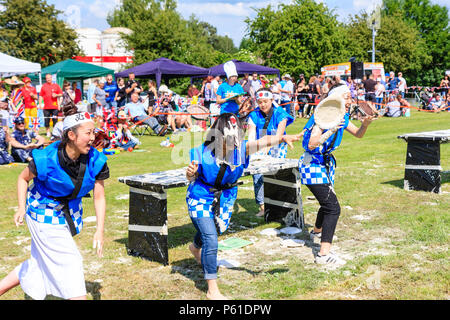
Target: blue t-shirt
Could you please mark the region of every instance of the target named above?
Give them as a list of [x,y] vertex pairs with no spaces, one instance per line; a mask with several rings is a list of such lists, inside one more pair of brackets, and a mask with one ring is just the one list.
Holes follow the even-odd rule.
[[113,82],[110,84],[107,83],[109,82],[105,82],[103,90],[107,93],[109,94],[107,98],[106,96],[106,102],[113,102],[115,97],[116,92],[118,89],[117,85],[115,81],[111,81]]
[[[223,99],[238,94],[244,93],[244,91],[242,87],[239,83],[235,83],[232,87],[226,82],[225,82],[221,84],[217,90],[216,94],[220,96]],[[230,100],[221,104],[221,109],[220,114],[227,113],[231,113],[238,114],[239,110],[239,106],[234,100]]]

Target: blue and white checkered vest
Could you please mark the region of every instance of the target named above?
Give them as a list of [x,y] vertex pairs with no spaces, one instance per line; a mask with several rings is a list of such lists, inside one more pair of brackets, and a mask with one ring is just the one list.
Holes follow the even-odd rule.
[[[70,177],[59,164],[58,155],[58,147],[61,142],[58,141],[41,150],[34,149],[32,154],[37,170],[37,177],[34,178],[33,185],[29,187],[27,198],[27,214],[33,219],[41,223],[56,224],[65,224],[66,220],[62,210],[55,210],[60,203],[52,198],[66,197],[71,195],[75,187]],[[99,152],[95,148],[91,148],[88,155],[86,170],[81,188],[76,198],[68,201],[69,211],[76,227],[77,235],[81,230],[83,225],[82,216],[82,198],[94,188],[95,182],[95,178],[102,169],[107,160],[106,156]]]

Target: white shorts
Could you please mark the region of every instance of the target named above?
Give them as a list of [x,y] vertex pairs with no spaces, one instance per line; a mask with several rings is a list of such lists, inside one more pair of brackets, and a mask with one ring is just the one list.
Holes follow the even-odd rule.
[[23,291],[32,298],[38,300],[44,299],[47,295],[51,295],[67,299],[86,295],[85,281],[83,270],[83,260],[71,235],[68,225],[54,225],[37,222],[26,215],[26,222],[30,231],[31,237],[31,258],[27,260],[15,268],[18,277]]

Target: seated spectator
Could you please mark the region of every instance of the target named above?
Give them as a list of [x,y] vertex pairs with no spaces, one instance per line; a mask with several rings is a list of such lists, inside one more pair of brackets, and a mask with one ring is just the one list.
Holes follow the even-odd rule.
[[187,97],[194,98],[192,97],[197,96],[201,93],[200,92],[196,87],[195,85],[191,84],[190,86],[189,84],[187,95],[189,96]]
[[400,106],[400,102],[398,100],[396,96],[390,96],[390,101],[387,105],[385,109],[385,112],[384,116],[389,117],[399,117],[402,115],[402,111]]
[[409,103],[402,95],[403,94],[399,94],[401,93],[397,94],[397,99],[402,107],[402,115],[404,116],[408,116],[410,104]]
[[95,136],[94,141],[91,145],[96,149],[100,150],[112,147],[112,137],[109,136],[109,132],[108,132],[102,127],[96,127],[94,131]]
[[365,101],[366,99],[366,94],[365,90],[362,83],[361,85],[360,83],[359,89],[357,91],[357,100],[360,101]]
[[168,99],[164,98],[161,103],[159,111],[160,113],[167,113],[158,115],[158,120],[160,124],[165,125],[169,125],[172,129],[174,133],[180,131],[183,127],[188,130],[191,128],[192,124],[191,120],[190,115],[186,114],[186,115],[179,114],[173,115],[168,113],[173,113],[174,111],[170,104]]
[[129,129],[127,121],[127,117],[124,111],[120,111],[118,114],[118,129],[116,130],[115,137],[114,141],[117,148],[122,151],[127,150],[130,148],[134,149],[137,148],[139,144],[141,144],[139,140],[135,137],[134,137]]
[[439,111],[440,108],[444,105],[444,101],[438,93],[435,93],[429,104],[429,110]]
[[[32,159],[31,154],[31,150],[38,148],[42,148],[45,141],[45,139],[36,133],[32,130],[25,129],[25,123],[23,117],[17,117],[14,121],[15,125],[15,129],[12,134],[12,146],[11,153],[15,161],[20,162],[28,162]],[[34,138],[38,143],[32,143]]]
[[153,109],[150,105],[147,109],[143,103],[139,102],[139,94],[135,92],[131,94],[131,102],[126,104],[124,110],[126,115],[129,116],[132,121],[136,123],[137,122],[147,125],[159,136],[164,136],[167,129],[167,125],[161,126],[158,121],[154,116],[158,111],[158,106],[154,112]]
[[159,97],[161,97],[165,94],[168,94],[169,90],[167,86],[163,84],[163,85],[160,86],[158,90],[159,94]]
[[14,160],[12,156],[8,153],[8,144],[10,143],[11,139],[9,134],[7,130],[5,130],[0,125],[0,165],[7,164],[14,162]]

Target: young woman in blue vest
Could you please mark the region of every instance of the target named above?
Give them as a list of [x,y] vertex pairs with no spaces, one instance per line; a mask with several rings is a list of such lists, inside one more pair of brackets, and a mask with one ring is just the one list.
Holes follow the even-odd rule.
[[[273,104],[274,100],[273,95],[270,89],[263,88],[256,91],[256,98],[258,106],[254,111],[250,113],[248,121],[249,127],[249,141],[257,140],[266,135],[271,135],[282,136],[286,134],[286,127],[294,122],[294,118],[283,109]],[[253,179],[255,198],[256,202],[260,210],[257,216],[264,216],[264,201],[263,174],[252,175]],[[287,152],[287,143],[282,143],[267,150],[263,150],[257,153],[260,154],[267,154],[275,158],[286,158]]]
[[191,182],[188,188],[186,199],[190,217],[197,231],[193,243],[189,247],[190,251],[202,266],[205,278],[208,284],[207,299],[220,300],[226,299],[220,292],[217,283],[217,263],[218,235],[226,231],[228,227],[237,193],[237,182],[249,164],[249,155],[264,148],[286,143],[292,148],[292,143],[300,139],[301,134],[297,135],[265,136],[258,140],[250,142],[245,140],[241,121],[234,113],[225,113],[220,115],[209,130],[204,143],[200,146],[190,151],[190,158],[191,162],[186,171],[186,177]]
[[373,119],[372,115],[363,118],[361,127],[359,128],[349,121],[348,109],[351,103],[351,94],[349,88],[345,85],[337,84],[331,87],[328,96],[335,93],[342,96],[345,102],[347,112],[340,124],[329,130],[322,130],[315,122],[313,114],[304,127],[305,131],[302,145],[306,152],[299,158],[299,168],[301,175],[301,183],[306,185],[318,201],[320,205],[314,228],[311,232],[311,241],[315,238],[319,238],[321,242],[320,250],[315,258],[315,262],[319,264],[345,264],[344,260],[340,258],[330,250],[334,233],[340,213],[340,206],[334,190],[334,178],[336,162],[332,152],[338,148],[342,141],[344,130],[358,138],[362,138]]
[[[94,139],[94,123],[88,113],[77,113],[76,105],[70,104],[64,107],[64,131],[62,140],[53,143],[43,150],[33,150],[32,155],[33,159],[18,177],[18,209],[13,218],[17,226],[23,225],[24,217],[31,235],[31,257],[17,267],[0,282],[0,295],[20,284],[25,293],[34,299],[44,299],[48,294],[66,299],[86,299],[86,291],[83,270],[82,258],[72,237],[80,232],[83,226],[82,213],[82,198],[92,190],[97,221],[97,229],[94,235],[94,243],[98,256],[102,257],[105,208],[104,180],[110,176],[105,156],[92,147]],[[34,184],[28,186],[32,179]]]

